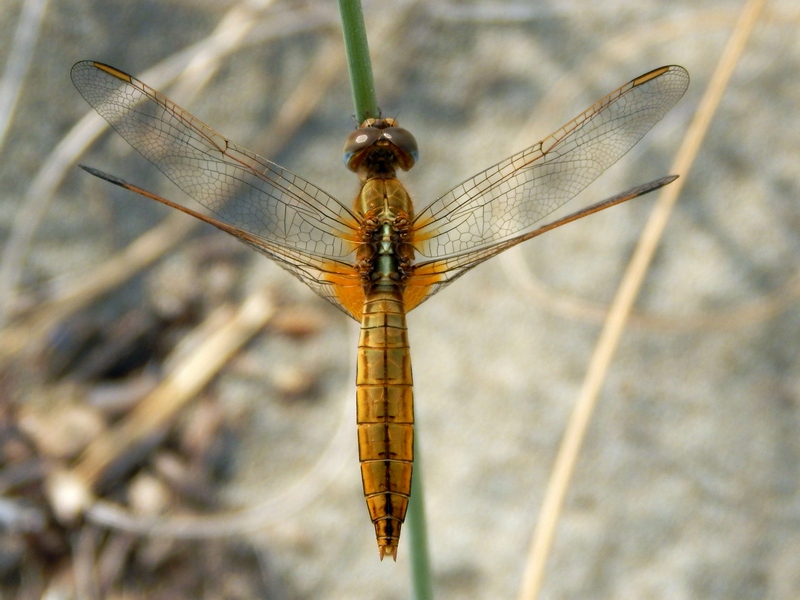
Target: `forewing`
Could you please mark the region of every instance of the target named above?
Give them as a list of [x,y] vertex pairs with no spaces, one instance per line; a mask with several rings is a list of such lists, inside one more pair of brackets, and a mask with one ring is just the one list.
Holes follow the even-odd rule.
[[689,75],[681,66],[666,66],[638,77],[604,98],[583,113],[537,144],[520,152],[457,186],[417,214],[412,227],[411,242],[418,253],[427,258],[445,257],[508,240],[531,229],[537,222],[575,196],[633,147],[676,103],[688,87]]
[[357,238],[358,219],[347,207],[317,187],[283,168],[231,142],[151,88],[127,74],[101,63],[82,61],[73,66],[71,73],[72,81],[80,93],[118,133],[180,188],[226,223],[277,245],[321,256],[351,260]]

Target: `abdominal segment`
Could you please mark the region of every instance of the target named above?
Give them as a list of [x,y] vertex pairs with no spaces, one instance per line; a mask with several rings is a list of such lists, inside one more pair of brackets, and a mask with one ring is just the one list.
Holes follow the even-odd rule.
[[375,526],[381,559],[387,554],[396,559],[396,550],[410,495],[413,454],[413,402],[411,365],[403,299],[398,289],[384,289],[369,291],[364,307],[358,353],[357,376],[357,415],[359,450],[364,491],[370,515]]

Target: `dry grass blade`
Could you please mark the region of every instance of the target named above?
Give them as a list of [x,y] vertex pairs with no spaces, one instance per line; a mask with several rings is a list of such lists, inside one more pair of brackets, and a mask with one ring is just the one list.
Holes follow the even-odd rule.
[[24,3],[18,26],[15,31],[12,48],[8,58],[5,71],[0,82],[0,149],[4,146],[5,140],[9,125],[12,119],[26,73],[33,55],[41,24],[48,4],[47,0],[28,0]]
[[[106,468],[131,448],[168,425],[179,411],[212,379],[229,359],[249,340],[270,321],[275,311],[275,305],[266,293],[258,292],[248,297],[237,311],[226,305],[213,313],[201,327],[208,330],[204,338],[193,351],[178,362],[161,384],[144,399],[116,426],[106,431],[89,445],[72,471],[67,474],[58,474],[49,487],[53,496],[51,500],[56,512],[69,519],[72,513],[84,508],[81,504],[91,498],[91,490]],[[70,489],[66,504],[59,495],[59,490]]]
[[576,462],[601,388],[632,308],[674,206],[727,86],[765,2],[761,0],[750,0],[744,7],[677,155],[670,171],[683,175],[679,180],[663,192],[646,226],[618,289],[588,368],[581,392],[569,420],[547,488],[529,554],[519,596],[520,600],[530,600],[538,597],[559,517]]

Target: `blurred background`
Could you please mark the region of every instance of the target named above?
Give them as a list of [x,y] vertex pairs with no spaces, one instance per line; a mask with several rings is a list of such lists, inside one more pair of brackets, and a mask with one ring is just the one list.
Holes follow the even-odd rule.
[[[75,165],[90,164],[196,209],[186,197],[112,131],[91,142],[91,124],[74,129],[91,110],[70,83],[69,68],[82,58],[102,61],[141,78],[227,137],[295,172],[348,204],[359,184],[341,163],[341,147],[355,123],[334,1],[49,0],[36,27],[35,4],[8,0],[0,18],[4,94],[19,90],[15,111],[5,104],[0,186],[1,306],[5,328],[0,334],[0,411],[4,542],[0,543],[0,583],[3,597],[38,598],[48,591],[89,590],[97,597],[409,598],[407,539],[401,541],[398,562],[380,562],[362,494],[353,420],[357,326],[274,264],[209,226],[189,227],[190,219],[93,178]],[[547,571],[542,598],[795,598],[800,596],[800,270],[800,205],[798,101],[800,97],[800,12],[795,1],[769,1],[739,64],[676,208],[608,377],[569,494]],[[409,315],[420,453],[423,464],[435,585],[440,598],[512,598],[516,593],[550,469],[611,299],[656,196],[645,197],[549,233],[484,264]],[[631,152],[558,215],[666,174],[742,7],[742,2],[457,2],[364,2],[379,104],[417,137],[419,165],[403,178],[418,206],[424,206],[456,184],[542,138],[628,80],[663,64],[681,64],[693,78],[687,95]],[[143,538],[93,523],[67,524],[55,518],[53,472],[75,465],[88,442],[111,432],[203,336],[258,292],[270,299],[265,325],[169,423],[131,450],[97,488],[98,495],[137,516],[192,514],[234,535],[192,541],[167,537]],[[160,225],[154,245],[172,246],[144,269],[108,268],[108,261]],[[246,525],[214,516],[266,503],[260,518]],[[295,496],[269,512],[291,489]]]

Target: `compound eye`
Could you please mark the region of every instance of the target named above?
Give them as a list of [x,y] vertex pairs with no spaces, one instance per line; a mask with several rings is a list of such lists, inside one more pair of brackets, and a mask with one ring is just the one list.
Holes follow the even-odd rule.
[[343,157],[345,165],[352,169],[351,161],[358,153],[374,144],[381,136],[381,130],[373,127],[364,127],[357,130],[350,134],[345,144]]
[[402,158],[400,166],[407,171],[412,168],[418,159],[419,155],[417,143],[414,137],[408,130],[398,127],[389,127],[381,131],[383,137],[389,141],[402,152]]

